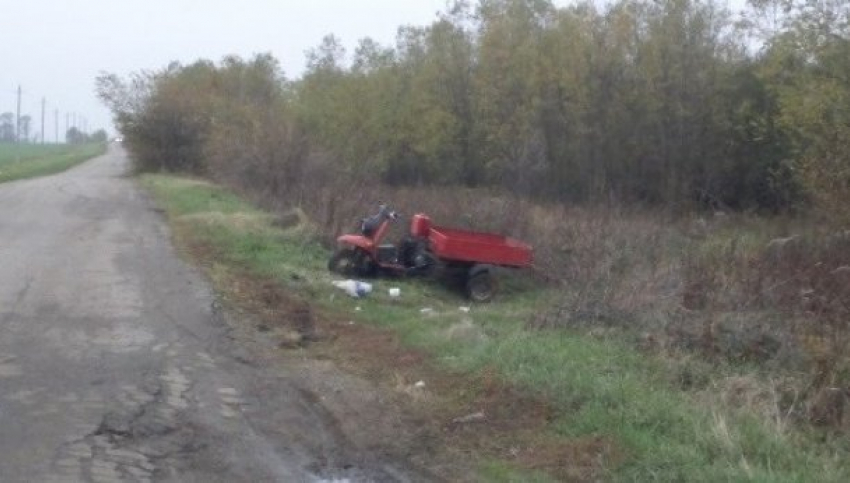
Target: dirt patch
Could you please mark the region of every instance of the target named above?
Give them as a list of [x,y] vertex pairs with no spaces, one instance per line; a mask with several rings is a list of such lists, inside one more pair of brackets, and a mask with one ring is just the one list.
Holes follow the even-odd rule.
[[521,466],[529,468],[543,470],[550,474],[554,474],[564,481],[574,481],[581,482],[603,480],[605,475],[603,468],[609,468],[622,462],[623,454],[611,439],[595,436],[582,438],[572,441],[559,441],[555,440],[542,443],[536,447],[519,449],[516,453],[516,458]]
[[282,346],[291,348],[305,345],[320,339],[323,335],[315,324],[313,308],[307,301],[287,291],[274,280],[257,276],[245,271],[235,271],[230,267],[216,266],[215,262],[221,258],[217,248],[192,234],[190,229],[177,228],[176,233],[178,241],[186,248],[186,255],[206,269],[217,289],[228,303],[242,311],[249,313],[256,322],[257,330],[279,335]]
[[557,415],[554,407],[544,399],[531,395],[531,391],[507,384],[491,370],[478,374],[455,374],[438,368],[429,354],[404,346],[393,332],[363,325],[324,320],[324,324],[335,336],[317,349],[326,354],[332,353],[335,360],[385,388],[408,396],[405,408],[425,423],[439,441],[438,445],[457,459],[496,459],[520,468],[542,471],[562,481],[588,481],[600,478],[604,469],[623,460],[622,453],[612,441],[600,438],[581,438],[574,440],[556,437],[547,430],[548,425]]

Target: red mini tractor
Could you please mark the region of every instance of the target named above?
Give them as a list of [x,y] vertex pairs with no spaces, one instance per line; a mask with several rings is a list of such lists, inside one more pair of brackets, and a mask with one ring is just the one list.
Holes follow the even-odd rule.
[[412,217],[409,234],[397,245],[381,243],[386,235],[391,221],[398,219],[398,214],[385,206],[381,206],[377,214],[362,221],[360,234],[348,234],[337,237],[338,248],[329,261],[329,270],[348,276],[372,276],[384,271],[399,275],[429,275],[448,271],[461,274],[466,292],[470,299],[476,302],[487,302],[493,297],[495,287],[492,270],[494,266],[517,268],[528,267],[532,262],[532,248],[521,241],[499,235],[435,226],[427,215],[417,214]]

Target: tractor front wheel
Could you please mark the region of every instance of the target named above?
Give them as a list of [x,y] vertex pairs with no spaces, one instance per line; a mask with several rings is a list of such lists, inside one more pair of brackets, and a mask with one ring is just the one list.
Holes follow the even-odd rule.
[[372,264],[367,255],[362,250],[349,248],[343,248],[334,253],[328,263],[328,269],[332,272],[348,277],[365,276],[371,275],[372,271]]

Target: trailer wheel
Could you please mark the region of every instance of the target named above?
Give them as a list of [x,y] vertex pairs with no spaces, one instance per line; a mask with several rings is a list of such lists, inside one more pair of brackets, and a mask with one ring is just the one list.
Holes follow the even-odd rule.
[[372,274],[373,270],[373,266],[367,255],[358,249],[345,248],[339,250],[333,254],[328,263],[328,267],[329,271],[345,276],[351,277],[356,276],[368,276]]
[[495,281],[488,266],[476,266],[471,269],[468,275],[466,286],[466,291],[469,298],[473,301],[479,303],[485,303],[491,300],[496,290]]

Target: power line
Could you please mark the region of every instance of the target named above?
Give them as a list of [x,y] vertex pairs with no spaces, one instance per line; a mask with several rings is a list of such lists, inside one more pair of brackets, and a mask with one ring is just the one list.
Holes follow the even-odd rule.
[[[55,143],[60,143],[60,109],[48,104],[46,96],[40,96],[41,112],[41,123],[40,140],[38,132],[32,134],[37,115],[25,112],[27,100],[37,96],[33,93],[26,90],[19,84],[12,90],[0,89],[0,98],[4,98],[8,95],[14,96],[15,107],[13,117],[14,125],[7,128],[8,140],[18,144],[31,142],[45,144],[47,143],[50,120],[48,107],[53,108],[53,118],[54,139]],[[88,120],[83,114],[70,110],[65,112],[65,135],[73,128],[80,135],[88,136],[90,129]],[[0,99],[0,112],[5,111],[2,107],[7,101]],[[37,106],[33,110],[37,110],[38,102],[31,102]]]

